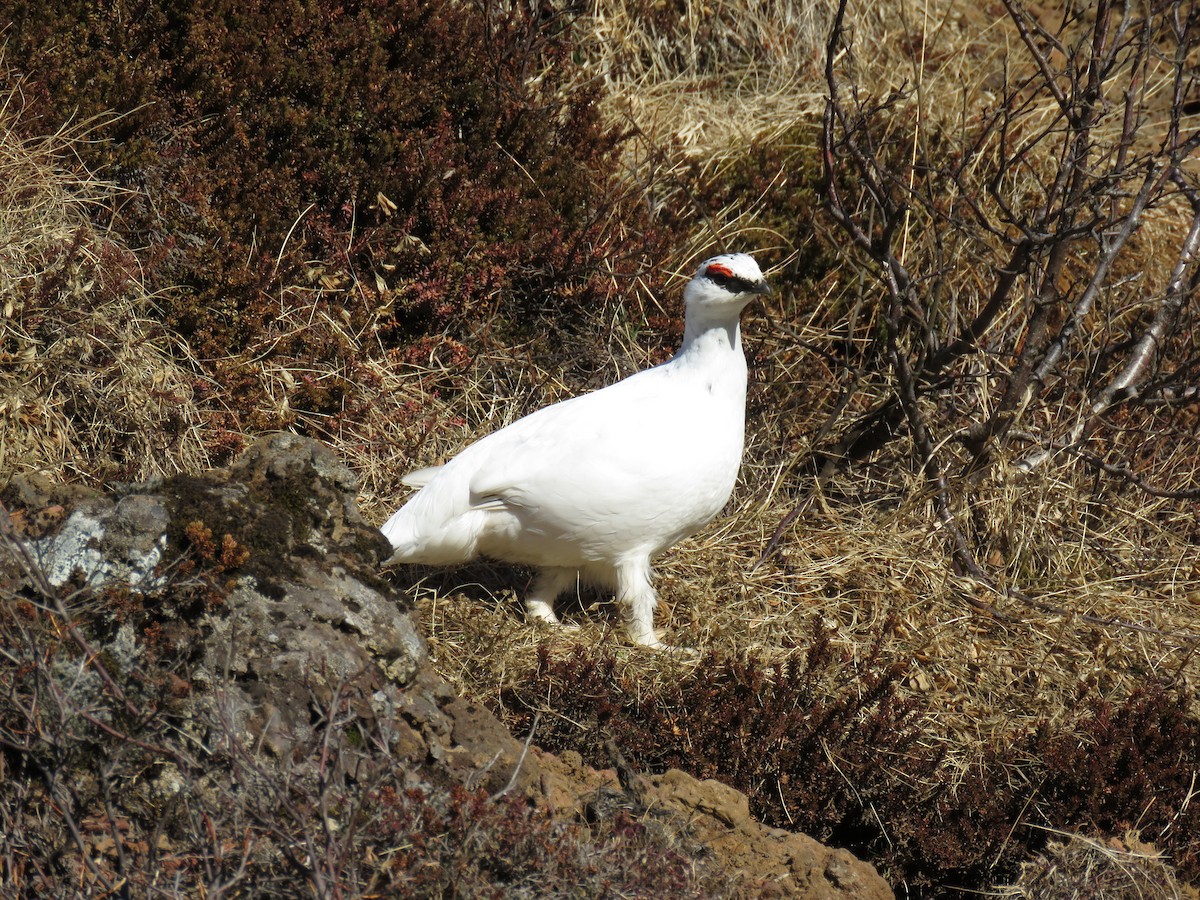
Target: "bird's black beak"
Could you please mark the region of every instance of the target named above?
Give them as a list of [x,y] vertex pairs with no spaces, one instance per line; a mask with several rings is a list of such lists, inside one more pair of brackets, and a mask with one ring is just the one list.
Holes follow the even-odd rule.
[[764,280],[752,285],[751,288],[752,293],[763,296],[771,296],[773,293],[772,289],[769,284]]

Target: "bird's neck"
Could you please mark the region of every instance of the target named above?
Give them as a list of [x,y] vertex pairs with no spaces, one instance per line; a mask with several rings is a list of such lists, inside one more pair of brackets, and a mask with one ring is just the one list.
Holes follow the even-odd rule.
[[719,313],[691,310],[686,318],[683,342],[676,357],[703,357],[714,355],[742,354],[739,323],[740,309],[735,311],[724,310]]

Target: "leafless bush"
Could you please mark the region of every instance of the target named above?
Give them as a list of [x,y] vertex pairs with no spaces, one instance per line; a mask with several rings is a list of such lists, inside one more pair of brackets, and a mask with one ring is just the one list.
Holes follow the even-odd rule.
[[[956,569],[984,579],[963,520],[974,511],[975,491],[989,480],[1012,481],[1054,459],[1074,459],[1157,498],[1200,498],[1194,450],[1200,356],[1195,340],[1197,288],[1200,284],[1200,174],[1192,157],[1200,143],[1196,105],[1200,14],[1192,4],[1065,4],[1059,19],[1039,18],[1013,0],[1004,3],[1017,40],[992,81],[964,86],[957,109],[942,94],[935,109],[917,83],[884,96],[871,96],[856,83],[855,47],[842,0],[828,41],[825,74],[829,92],[822,137],[828,209],[875,288],[866,287],[861,316],[848,324],[848,344],[882,353],[890,370],[890,393],[841,428],[823,463],[823,479],[904,437],[951,543]],[[922,61],[938,50],[930,43],[915,50]]]

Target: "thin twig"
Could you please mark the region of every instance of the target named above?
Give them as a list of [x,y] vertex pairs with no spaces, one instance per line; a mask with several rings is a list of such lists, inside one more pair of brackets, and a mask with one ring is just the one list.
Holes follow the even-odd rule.
[[514,789],[517,784],[534,735],[539,724],[541,714],[539,710],[535,715],[521,752],[509,781],[506,786],[489,797],[489,800],[494,802]]

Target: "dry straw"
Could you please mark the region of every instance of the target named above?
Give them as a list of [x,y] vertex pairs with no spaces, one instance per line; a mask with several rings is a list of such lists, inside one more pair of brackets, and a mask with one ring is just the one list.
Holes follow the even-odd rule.
[[1057,833],[1044,852],[1033,860],[1023,865],[1020,878],[1014,884],[1000,888],[994,896],[1016,900],[1083,900],[1087,898],[1104,898],[1108,900],[1195,900],[1200,894],[1195,888],[1179,881],[1169,863],[1153,846],[1142,842],[1137,832],[1103,841],[1077,834]]
[[[823,494],[797,468],[821,433],[839,377],[814,349],[827,345],[835,311],[853,308],[855,274],[843,268],[826,279],[817,298],[781,297],[743,322],[747,344],[759,361],[752,374],[748,443],[742,481],[724,516],[659,561],[663,624],[672,643],[775,658],[805,648],[814,615],[830,627],[848,659],[838,679],[852,685],[885,620],[899,622],[886,651],[910,664],[906,689],[929,710],[927,742],[946,749],[948,772],[966,771],[987,748],[1041,722],[1071,723],[1081,686],[1094,683],[1102,697],[1120,701],[1154,678],[1200,697],[1200,558],[1192,506],[1131,490],[1117,479],[1106,484],[1068,455],[1029,475],[1002,466],[972,492],[972,509],[961,511],[1001,594],[952,572],[948,543],[903,446],[835,479]],[[673,31],[645,18],[647,5],[601,0],[591,7],[590,70],[606,84],[608,114],[638,129],[646,156],[628,156],[630,180],[641,178],[649,155],[669,172],[700,164],[715,169],[750,140],[771,141],[819,109],[819,68],[825,25],[815,3],[690,3]],[[397,577],[413,587],[440,669],[468,693],[486,699],[531,671],[541,641],[566,655],[576,644],[612,646],[635,684],[675,678],[689,662],[623,648],[610,605],[585,590],[571,620],[579,629],[555,634],[522,625],[519,600],[529,573],[483,564],[449,573],[407,572]],[[921,104],[925,123],[965,115],[995,100],[996,74],[1012,35],[969,3],[855,4],[859,78],[876,96],[920,78],[922,88],[905,102]],[[466,390],[445,413],[461,424],[434,427],[414,457],[387,463],[415,468],[443,457],[544,401],[558,399],[560,379],[524,352],[485,361],[476,378],[483,397]],[[713,244],[743,249],[768,244],[775,235],[759,225],[753,202],[738,210],[714,210],[676,262],[680,273]],[[1163,216],[1146,221],[1138,251],[1147,271],[1162,267],[1153,248],[1170,241],[1178,222]],[[1179,449],[1171,461],[1179,483],[1197,484],[1200,455]],[[966,257],[956,262],[964,292],[984,290],[983,276]],[[799,504],[805,504],[770,559],[758,561],[777,528]],[[986,618],[969,601],[993,604],[1008,618]],[[637,362],[637,345],[613,335],[626,360]],[[679,315],[678,282],[660,307]],[[912,48],[923,47],[925,69],[914,71]],[[491,364],[504,367],[499,383],[485,371]],[[389,507],[385,497],[374,497],[380,519]],[[1032,605],[1004,592],[1009,588],[1037,601]],[[866,383],[861,401],[875,399]],[[777,257],[796,249],[776,246]]]
[[17,473],[43,473],[64,480],[141,479],[205,467],[207,461],[194,397],[199,378],[183,343],[166,335],[148,314],[154,301],[139,279],[135,257],[117,239],[92,224],[95,208],[114,201],[114,186],[82,175],[72,156],[72,145],[87,138],[94,123],[82,123],[39,138],[23,138],[21,97],[14,88],[0,106],[0,483]]

